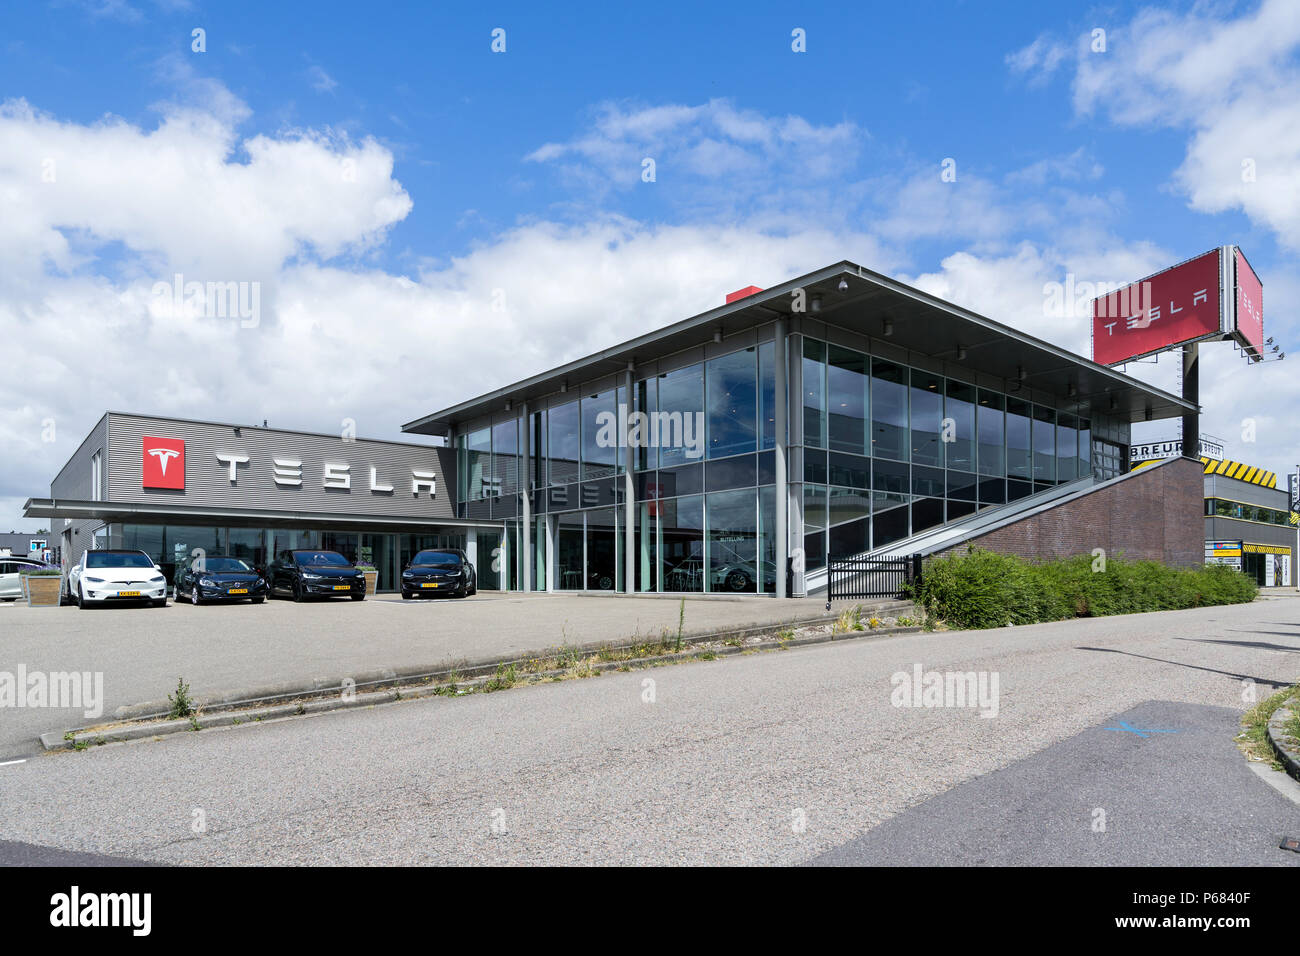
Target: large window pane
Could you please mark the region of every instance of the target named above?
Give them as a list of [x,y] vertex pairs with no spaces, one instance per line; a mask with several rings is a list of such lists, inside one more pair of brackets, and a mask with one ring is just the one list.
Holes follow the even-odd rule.
[[620,580],[618,564],[617,510],[612,508],[587,511],[587,570],[586,585],[589,590],[619,590]]
[[869,540],[870,492],[861,489],[831,487],[829,491],[828,512],[828,553],[831,561],[863,553],[870,549]]
[[831,344],[828,351],[827,380],[827,410],[828,446],[831,450],[863,454],[868,454],[867,402],[868,398],[868,358],[861,353]]
[[[656,378],[637,382],[635,386],[635,410],[643,413],[647,416],[646,421],[653,421],[658,406],[657,399],[658,391]],[[633,436],[635,447],[635,466],[637,470],[653,469],[656,465],[655,452],[643,427],[641,436]]]
[[1030,436],[1030,404],[1020,400],[1008,398],[1006,405],[1006,438],[1007,476],[1027,479],[1033,476]]
[[581,512],[561,514],[557,518],[555,587],[561,590],[582,590],[584,577],[583,572],[584,563],[583,558],[584,545],[583,516]]
[[580,403],[582,439],[582,479],[604,478],[615,473],[620,443],[618,432],[617,397],[616,390],[612,389],[602,393],[584,397]]
[[945,418],[951,420],[951,431],[945,434],[950,440],[945,442],[947,468],[973,472],[975,467],[976,389],[970,385],[950,379],[946,383]]
[[978,422],[978,471],[981,475],[1004,476],[1006,464],[1004,456],[1004,399],[1000,394],[981,389],[979,393]]
[[706,496],[708,536],[708,590],[732,593],[756,593],[759,575],[758,552],[757,499],[753,489],[712,494]]
[[940,376],[917,370],[911,370],[911,421],[912,459],[914,463],[943,466],[944,450],[940,435],[943,413],[943,380]]
[[704,374],[702,365],[695,365],[659,376],[659,466],[665,467],[698,460],[703,456],[704,430],[703,424],[704,402]]
[[1033,406],[1033,477],[1036,482],[1050,483],[1056,481],[1055,426],[1055,411],[1041,406]]
[[908,401],[907,370],[897,364],[874,359],[871,368],[871,386],[872,456],[907,461],[910,444],[908,432]]
[[806,570],[810,571],[826,566],[827,487],[821,485],[805,484],[803,495],[803,520],[805,531],[804,545]]
[[803,415],[804,445],[822,448],[826,447],[825,344],[816,340],[804,338],[802,374],[803,378]]
[[776,589],[777,548],[776,525],[775,519],[776,503],[775,489],[771,487],[759,488],[759,561],[758,565],[759,577],[758,592],[763,593],[775,593]]
[[705,589],[703,495],[669,500],[661,502],[661,571],[664,591],[699,592]]
[[492,486],[496,496],[514,496],[520,491],[518,457],[519,445],[517,420],[511,419],[493,426],[492,433],[493,456],[492,473]]
[[480,500],[491,495],[491,431],[488,427],[468,433],[466,437],[462,476],[463,500]]
[[1079,460],[1077,469],[1078,477],[1090,475],[1092,470],[1091,457],[1091,428],[1089,419],[1079,419],[1079,435],[1078,448]]
[[756,350],[752,348],[709,360],[706,364],[705,374],[708,398],[707,446],[709,457],[720,457],[757,450],[757,429]]
[[548,482],[552,485],[566,484],[579,479],[580,442],[580,429],[578,401],[569,403],[549,409],[547,419]]
[[1077,419],[1071,415],[1060,413],[1058,420],[1056,432],[1057,466],[1057,483],[1068,482],[1078,477],[1077,466],[1077,446],[1078,442]]
[[775,345],[771,342],[759,344],[758,351],[759,383],[759,416],[761,449],[770,449],[775,447],[776,394],[775,389]]

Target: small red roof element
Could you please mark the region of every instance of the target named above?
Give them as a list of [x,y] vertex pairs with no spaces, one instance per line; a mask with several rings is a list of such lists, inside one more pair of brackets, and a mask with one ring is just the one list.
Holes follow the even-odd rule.
[[729,304],[735,301],[762,291],[764,290],[759,287],[751,285],[726,295],[725,303]]

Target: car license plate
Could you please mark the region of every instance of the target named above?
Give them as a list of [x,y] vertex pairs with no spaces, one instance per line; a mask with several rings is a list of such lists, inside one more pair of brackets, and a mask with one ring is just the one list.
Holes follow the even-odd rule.
[[332,590],[339,591],[343,591],[352,589],[350,585],[335,585]]
[[140,590],[125,590],[117,592],[119,597],[137,597],[141,595]]
[[248,593],[248,588],[232,588],[227,592],[230,594],[244,594]]
[[421,588],[437,588],[439,584],[435,583],[423,583]]

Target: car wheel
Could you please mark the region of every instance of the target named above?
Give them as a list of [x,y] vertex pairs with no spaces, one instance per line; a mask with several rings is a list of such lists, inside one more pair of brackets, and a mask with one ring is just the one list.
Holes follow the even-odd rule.
[[202,602],[198,589],[192,582],[189,591],[191,603],[195,606],[199,606]]
[[749,588],[750,580],[746,573],[739,571],[734,571],[726,577],[726,585],[729,590],[737,592],[744,591]]
[[162,597],[164,598],[153,600],[151,603],[153,607],[158,608],[167,606],[167,597]]
[[401,596],[402,600],[411,600],[413,596],[412,593],[402,589]]
[[292,587],[292,592],[293,600],[297,603],[302,603],[305,599],[302,587],[300,583],[295,581]]
[[265,598],[261,596],[258,596],[250,598],[250,602],[253,604],[262,604]]
[[81,585],[78,585],[76,596],[76,603],[79,609],[85,610],[89,604],[85,601],[83,590]]
[[362,593],[363,594],[350,594],[349,596],[351,600],[356,601],[361,601],[366,598],[366,594]]

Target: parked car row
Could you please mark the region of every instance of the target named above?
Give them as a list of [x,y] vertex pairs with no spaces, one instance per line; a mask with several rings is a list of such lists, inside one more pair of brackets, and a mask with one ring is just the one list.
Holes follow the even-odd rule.
[[[281,596],[301,602],[310,598],[347,597],[355,601],[364,600],[367,590],[365,574],[338,552],[316,549],[284,551],[265,569],[254,567],[241,558],[226,555],[212,556],[177,569],[174,582],[174,597],[197,605],[212,602],[248,601],[260,604],[269,597]],[[67,597],[81,608],[101,604],[147,601],[158,607],[165,606],[169,588],[161,569],[144,551],[125,549],[89,550],[68,573]],[[476,571],[465,553],[455,548],[419,551],[400,575],[402,599],[448,595],[460,598],[477,593]]]
[[58,568],[38,560],[19,556],[0,555],[0,600],[13,601],[24,596],[21,576],[24,571],[47,570],[58,570]]

